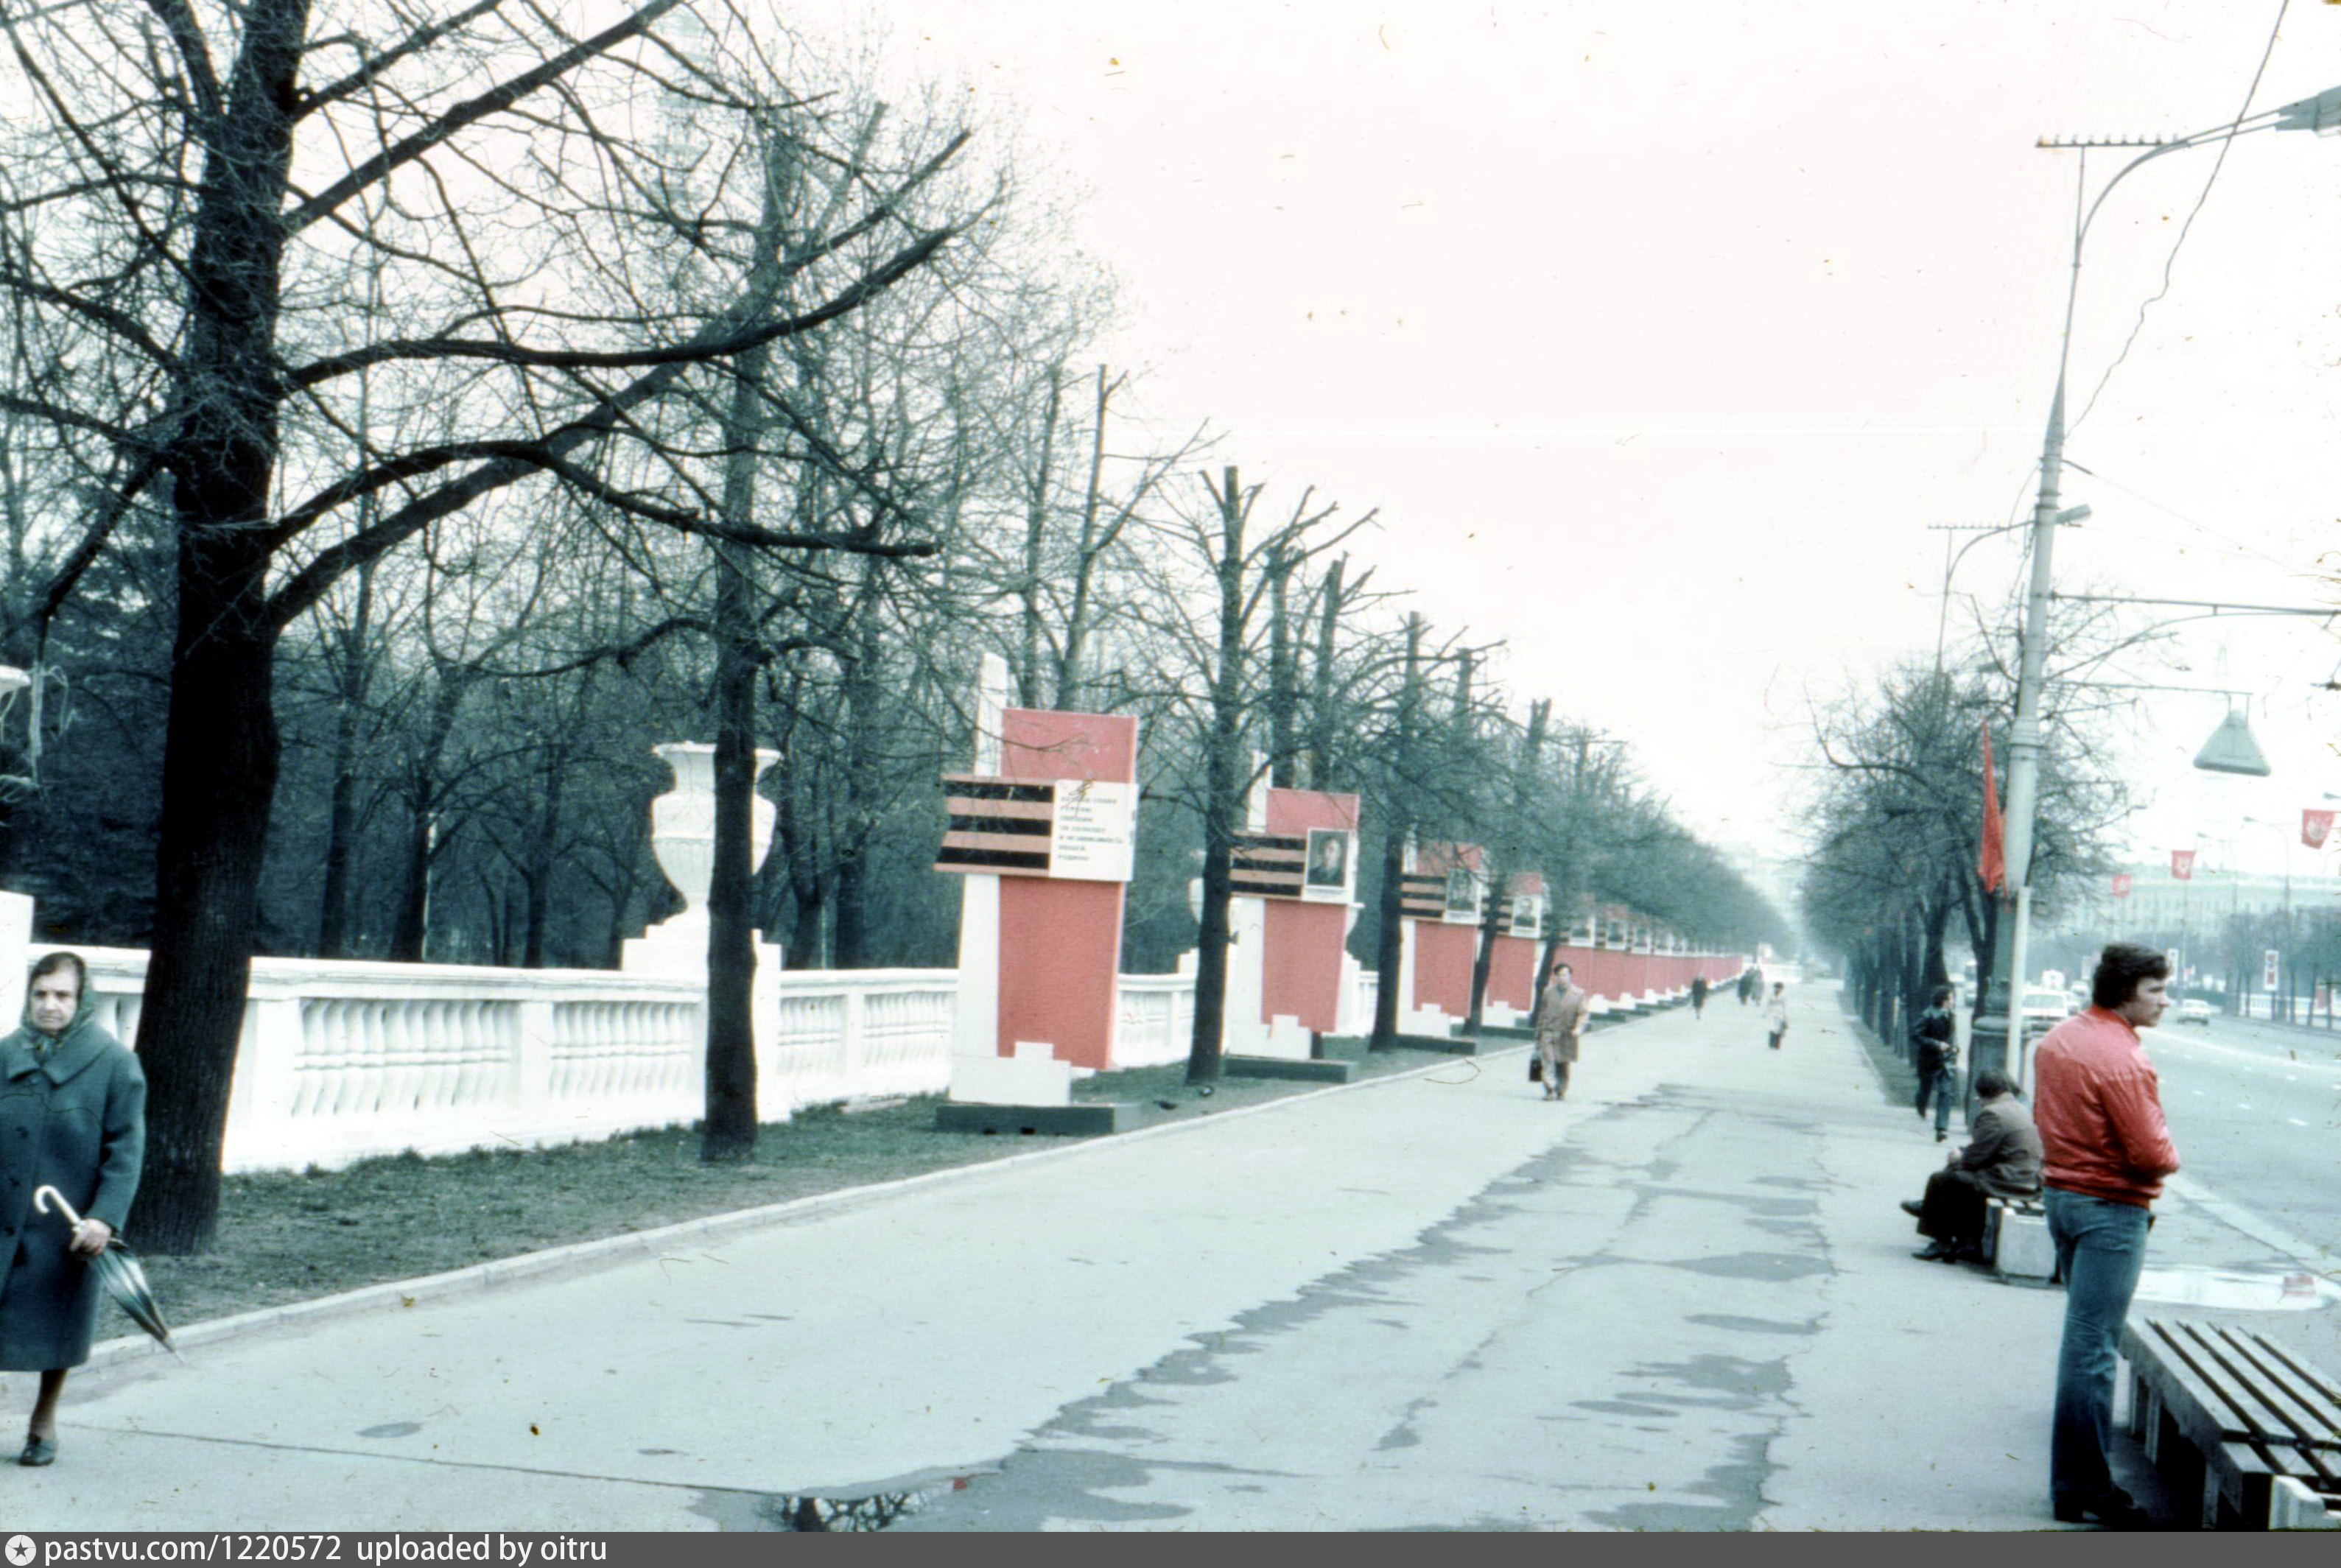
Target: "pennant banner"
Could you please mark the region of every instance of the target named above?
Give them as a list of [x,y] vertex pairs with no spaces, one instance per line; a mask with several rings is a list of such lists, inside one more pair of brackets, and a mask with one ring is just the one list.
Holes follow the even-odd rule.
[[2132,889],[2132,877],[2128,874],[2115,874],[2112,878],[2112,896],[2117,898],[2129,897]]
[[2172,850],[2170,862],[2171,875],[2176,880],[2191,880],[2196,856],[2196,850]]
[[2335,815],[2332,809],[2304,809],[2302,816],[2302,839],[2306,846],[2315,849],[2323,849],[2333,826]]
[[1987,892],[1998,892],[2006,880],[2004,824],[1995,776],[1987,720],[1982,729],[1983,775],[1983,817],[1977,873],[1981,884]]

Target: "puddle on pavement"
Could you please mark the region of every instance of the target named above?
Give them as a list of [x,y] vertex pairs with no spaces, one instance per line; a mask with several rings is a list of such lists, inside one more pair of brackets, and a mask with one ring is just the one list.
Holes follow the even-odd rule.
[[2134,1297],[2138,1301],[2205,1307],[2265,1311],[2300,1311],[2319,1309],[2341,1300],[2341,1285],[2306,1271],[2258,1271],[2181,1267],[2167,1269],[2152,1268],[2143,1270]]
[[869,1533],[882,1531],[953,1491],[966,1488],[966,1479],[957,1479],[919,1491],[879,1494],[857,1498],[838,1498],[810,1495],[784,1495],[766,1499],[763,1511],[774,1528],[798,1533]]

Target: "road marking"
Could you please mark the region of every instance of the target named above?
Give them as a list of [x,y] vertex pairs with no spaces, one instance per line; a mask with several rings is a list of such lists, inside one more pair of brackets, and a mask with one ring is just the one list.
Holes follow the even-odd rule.
[[2308,1125],[2306,1121],[2296,1117],[2287,1117],[2287,1121],[2292,1125],[2306,1128]]
[[2341,1258],[2264,1218],[2253,1211],[2209,1191],[2199,1180],[2176,1174],[2166,1180],[2166,1188],[2172,1194],[2199,1206],[2238,1231],[2286,1255],[2316,1273],[2341,1278]]

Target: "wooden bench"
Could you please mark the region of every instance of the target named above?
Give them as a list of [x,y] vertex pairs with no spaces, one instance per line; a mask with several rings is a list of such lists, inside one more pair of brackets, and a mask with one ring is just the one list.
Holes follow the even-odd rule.
[[2142,1442],[2148,1459],[2187,1484],[2200,1476],[2203,1528],[2316,1527],[2341,1522],[2341,1382],[2257,1334],[2236,1326],[2198,1321],[2150,1318],[2126,1325],[2120,1348],[2130,1374],[2129,1431]]

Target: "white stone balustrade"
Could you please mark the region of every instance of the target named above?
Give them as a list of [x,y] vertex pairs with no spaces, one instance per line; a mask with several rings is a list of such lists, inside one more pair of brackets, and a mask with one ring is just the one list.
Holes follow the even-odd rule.
[[[225,1168],[233,1171],[336,1166],[383,1154],[545,1146],[694,1121],[703,1113],[703,993],[693,977],[618,971],[541,970],[260,958],[254,961],[226,1129]],[[780,1121],[802,1107],[886,1096],[939,1092],[947,1087],[956,970],[759,971],[755,1008],[760,1114]],[[1190,976],[1124,977],[1121,1064],[1138,1066],[1184,1059],[1193,1014]],[[76,948],[90,966],[95,1015],[116,1037],[135,1043],[147,955],[138,950]]]
[[1192,974],[1121,976],[1119,987],[1120,1010],[1114,1044],[1114,1062],[1127,1068],[1186,1061],[1190,1054],[1194,1011],[1194,981]]

